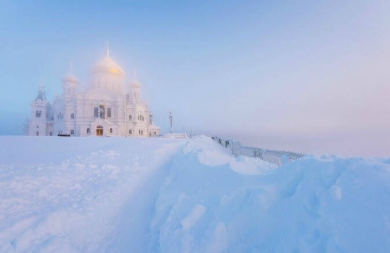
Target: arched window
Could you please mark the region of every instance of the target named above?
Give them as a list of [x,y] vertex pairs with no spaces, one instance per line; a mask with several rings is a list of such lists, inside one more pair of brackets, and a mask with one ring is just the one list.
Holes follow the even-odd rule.
[[129,115],[129,120],[132,120],[132,115]]
[[94,116],[96,119],[99,115],[98,114],[98,107],[95,107],[94,110]]
[[114,132],[113,131],[112,127],[111,129],[110,127],[110,133]]
[[87,134],[90,134],[90,128],[87,128]]
[[107,117],[111,117],[111,108],[107,108]]
[[39,132],[37,130],[36,135],[37,136],[39,136]]
[[71,135],[74,135],[74,130],[71,130]]
[[132,130],[129,130],[129,134],[132,134]]
[[74,119],[74,113],[71,114],[71,119]]

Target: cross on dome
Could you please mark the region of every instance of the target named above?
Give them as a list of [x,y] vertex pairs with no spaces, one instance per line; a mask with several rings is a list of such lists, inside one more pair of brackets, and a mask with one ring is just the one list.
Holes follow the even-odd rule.
[[73,63],[71,62],[70,61],[69,66],[68,74],[65,75],[63,79],[63,82],[66,83],[76,83],[76,84],[78,83],[78,79],[73,75]]
[[137,74],[135,68],[133,70],[133,75],[132,79],[130,83],[131,87],[141,87],[141,85],[137,78]]

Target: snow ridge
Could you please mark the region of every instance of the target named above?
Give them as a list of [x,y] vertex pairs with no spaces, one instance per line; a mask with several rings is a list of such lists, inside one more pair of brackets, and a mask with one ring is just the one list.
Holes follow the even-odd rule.
[[188,143],[182,154],[175,159],[169,176],[160,190],[156,206],[156,215],[152,223],[153,245],[151,252],[386,252],[390,245],[390,231],[389,227],[390,213],[390,167],[384,160],[367,160],[355,158],[345,159],[334,157],[320,157],[309,156],[277,168],[271,168],[265,164],[259,164],[255,174],[234,169],[234,162],[243,168],[252,166],[254,161],[228,156],[222,151],[219,146],[206,137],[201,136]]

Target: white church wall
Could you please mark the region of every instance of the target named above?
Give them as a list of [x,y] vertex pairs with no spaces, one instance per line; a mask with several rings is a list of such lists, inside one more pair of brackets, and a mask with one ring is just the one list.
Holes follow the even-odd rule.
[[32,136],[45,136],[46,134],[46,123],[48,114],[49,114],[46,109],[51,108],[47,106],[47,102],[39,100],[35,100],[31,105],[31,110],[29,126],[29,135]]
[[29,130],[29,135],[32,136],[45,136],[46,134],[46,124],[44,121],[40,120],[32,120],[30,121]]
[[51,123],[46,123],[46,131],[45,135],[48,136],[53,136],[53,124]]

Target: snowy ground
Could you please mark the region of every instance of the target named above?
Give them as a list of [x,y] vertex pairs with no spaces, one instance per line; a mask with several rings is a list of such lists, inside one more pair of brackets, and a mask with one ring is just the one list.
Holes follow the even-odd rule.
[[191,140],[175,139],[123,138],[0,137],[0,252],[390,252],[390,160],[328,157],[306,157],[278,168],[271,164],[251,158],[229,156],[226,150],[205,136],[199,136]]

